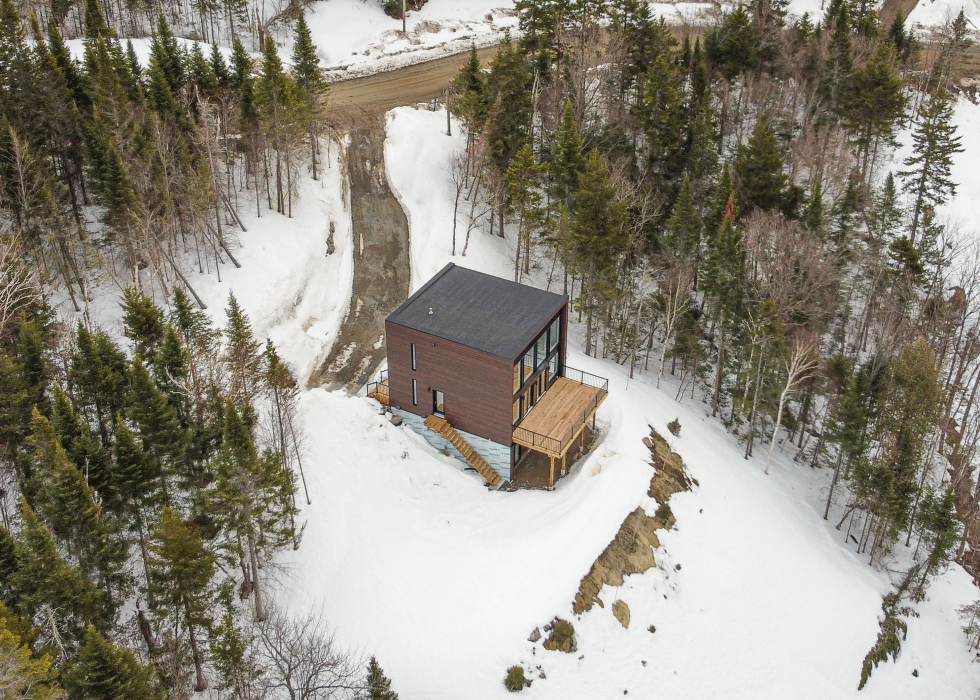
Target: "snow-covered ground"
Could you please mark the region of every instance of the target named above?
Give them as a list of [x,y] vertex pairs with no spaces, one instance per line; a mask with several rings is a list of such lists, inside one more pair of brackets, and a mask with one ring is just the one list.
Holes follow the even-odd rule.
[[907,26],[919,25],[923,27],[937,27],[956,17],[958,13],[962,10],[971,30],[975,32],[980,30],[980,2],[976,0],[918,0],[917,4],[909,14],[906,21]]
[[[299,200],[294,202],[294,218],[288,218],[263,206],[259,217],[255,209],[252,190],[239,193],[243,199],[240,214],[246,233],[233,224],[225,227],[225,237],[241,268],[235,268],[222,252],[220,275],[215,273],[214,251],[203,251],[204,271],[199,272],[195,250],[186,252],[183,269],[191,285],[205,303],[215,326],[224,326],[228,294],[232,291],[250,318],[257,339],[271,338],[300,381],[304,382],[318,362],[328,352],[339,331],[340,323],[349,306],[353,271],[349,198],[342,160],[343,145],[334,142],[329,145],[329,158],[325,157],[319,180],[315,181],[307,175],[299,180]],[[121,336],[122,290],[107,280],[93,288],[89,312],[93,323]],[[60,318],[74,324],[77,317],[63,291],[52,298]],[[335,223],[334,254],[326,255],[330,221]],[[156,303],[166,307],[167,299],[155,298]],[[323,155],[328,153],[327,141],[323,142]]]
[[[878,667],[864,692],[856,691],[861,661],[877,637],[881,595],[889,589],[889,579],[843,543],[843,535],[819,517],[826,476],[778,455],[771,476],[762,475],[762,457],[745,461],[733,439],[699,401],[674,402],[674,386],[657,391],[649,373],[628,381],[623,367],[581,355],[574,340],[568,364],[610,378],[610,395],[598,414],[603,440],[552,492],[491,493],[456,461],[437,453],[410,431],[390,425],[368,399],[313,389],[302,396],[309,450],[305,463],[313,504],[304,509],[307,525],[302,548],[285,556],[284,597],[296,612],[319,605],[342,643],[377,657],[405,698],[504,698],[504,670],[517,662],[533,670],[534,685],[524,694],[532,698],[667,697],[676,698],[932,698],[971,700],[980,686],[980,667],[972,663],[954,611],[977,594],[963,570],[953,566],[930,590],[898,661]],[[700,486],[671,500],[678,529],[663,534],[658,567],[601,593],[605,605],[574,619],[580,647],[574,656],[548,651],[525,640],[530,632],[556,615],[568,616],[578,583],[632,509],[657,507],[645,494],[653,470],[641,438],[677,416],[683,429],[675,446]],[[445,136],[445,113],[402,108],[390,114],[386,157],[391,183],[410,215],[412,268],[423,279],[451,259],[452,188],[446,156],[463,145],[460,135]],[[509,243],[475,230],[468,254],[454,262],[505,275],[510,268]],[[611,614],[611,603],[619,597],[631,607],[631,626],[624,630]]]
[[[337,77],[351,76],[373,73],[462,51],[472,44],[483,46],[495,43],[508,31],[516,32],[517,22],[513,0],[430,0],[420,10],[407,12],[406,33],[402,33],[402,21],[386,16],[378,0],[330,0],[311,5],[307,11],[307,21],[325,67]],[[291,38],[287,43],[287,56],[291,49]]]

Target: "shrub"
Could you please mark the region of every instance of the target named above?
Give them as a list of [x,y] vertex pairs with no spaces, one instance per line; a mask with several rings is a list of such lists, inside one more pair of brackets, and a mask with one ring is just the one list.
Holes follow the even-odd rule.
[[672,511],[668,503],[664,503],[658,507],[655,513],[655,518],[666,525],[673,517]]
[[504,683],[507,689],[511,692],[519,692],[528,684],[524,674],[524,669],[520,666],[515,665],[509,668]]
[[667,424],[667,427],[669,431],[675,438],[679,437],[681,430],[681,425],[678,418],[676,418]]
[[556,650],[571,653],[576,650],[574,626],[569,622],[562,619],[557,619],[553,625],[549,637],[544,643],[544,647],[549,650]]

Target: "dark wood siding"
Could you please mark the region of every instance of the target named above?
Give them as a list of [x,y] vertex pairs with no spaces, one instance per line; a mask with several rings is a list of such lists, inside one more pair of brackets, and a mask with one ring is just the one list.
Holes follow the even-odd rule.
[[[512,361],[386,321],[386,338],[391,405],[424,417],[432,413],[432,390],[437,389],[445,393],[446,419],[456,428],[507,445],[511,445]],[[418,381],[418,406],[412,406],[412,378]],[[411,343],[416,345],[417,370],[411,370]]]

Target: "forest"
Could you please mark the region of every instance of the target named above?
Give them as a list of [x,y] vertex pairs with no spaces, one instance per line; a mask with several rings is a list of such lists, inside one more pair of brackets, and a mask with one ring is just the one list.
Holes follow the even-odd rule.
[[[677,400],[698,400],[744,444],[744,456],[766,449],[766,474],[775,448],[790,452],[801,467],[830,471],[823,518],[833,517],[847,544],[895,577],[896,589],[885,598],[879,639],[864,661],[861,686],[880,662],[898,653],[907,622],[932,579],[957,556],[975,578],[980,570],[973,553],[979,492],[973,476],[980,425],[975,406],[980,378],[978,323],[980,280],[976,241],[937,212],[957,191],[950,175],[952,156],[963,150],[952,120],[962,61],[972,44],[962,11],[926,41],[907,31],[901,13],[882,21],[871,2],[829,1],[823,16],[786,20],[785,2],[757,0],[725,14],[716,25],[680,36],[638,0],[520,0],[520,39],[503,42],[486,73],[475,55],[454,82],[454,109],[468,126],[468,149],[453,165],[463,254],[474,229],[517,236],[513,279],[522,281],[538,267],[548,286],[572,295],[576,320],[584,324],[586,353],[628,365],[630,371],[675,377]],[[895,164],[891,157],[903,128],[912,131],[913,153]]]
[[[962,13],[926,40],[909,32],[900,13],[883,19],[869,2],[829,1],[823,16],[788,20],[782,0],[755,0],[694,31],[667,26],[642,0],[517,0],[520,35],[504,40],[486,71],[474,51],[453,84],[450,105],[467,130],[467,148],[451,165],[458,209],[453,251],[464,255],[471,235],[502,235],[515,242],[514,280],[545,277],[550,288],[570,294],[588,353],[674,382],[677,401],[698,401],[744,445],[744,454],[790,452],[801,469],[825,469],[829,485],[823,517],[833,518],[845,544],[893,575],[896,589],[882,600],[881,633],[864,662],[862,686],[879,663],[897,655],[913,607],[954,558],[977,577],[980,491],[974,474],[980,423],[975,404],[980,378],[980,272],[976,244],[938,213],[956,192],[950,163],[962,146],[951,119],[971,39]],[[261,19],[244,2],[118,3],[0,0],[0,651],[0,677],[10,698],[188,697],[205,689],[233,698],[395,697],[380,667],[338,647],[318,610],[292,619],[271,595],[278,551],[302,546],[305,487],[297,379],[270,343],[262,344],[233,295],[227,301],[225,326],[214,326],[185,273],[236,263],[229,241],[246,208],[260,216],[292,216],[301,177],[319,177],[329,91],[300,5]],[[123,341],[96,326],[89,310],[93,287],[108,280],[125,291]],[[49,301],[56,290],[83,320],[74,327],[59,322]],[[290,26],[296,41],[285,66],[270,30]],[[893,163],[898,134],[912,133],[912,155]],[[151,34],[149,61],[142,64],[131,39]],[[190,49],[174,34],[196,17]],[[81,61],[68,48],[75,37],[85,40]],[[980,625],[970,623],[971,643],[980,644]]]

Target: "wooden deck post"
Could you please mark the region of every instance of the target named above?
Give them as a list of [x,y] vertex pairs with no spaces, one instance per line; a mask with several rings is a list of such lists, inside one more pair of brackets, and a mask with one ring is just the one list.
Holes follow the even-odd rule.
[[549,487],[553,487],[555,482],[554,475],[555,461],[555,457],[551,455],[550,460],[550,476]]

